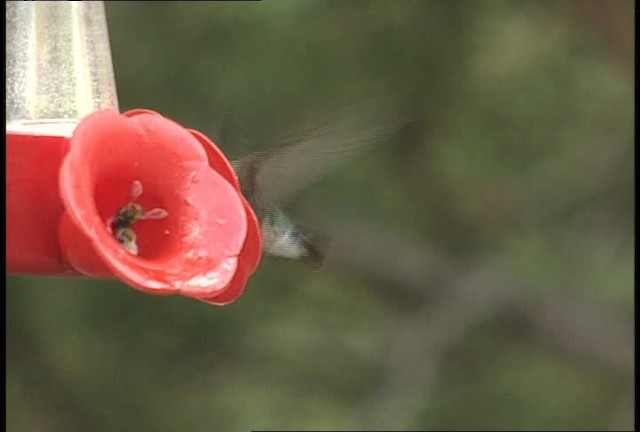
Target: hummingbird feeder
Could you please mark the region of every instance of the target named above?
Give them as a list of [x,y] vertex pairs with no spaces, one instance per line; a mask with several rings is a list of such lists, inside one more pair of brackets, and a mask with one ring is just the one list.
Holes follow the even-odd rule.
[[103,2],[8,2],[6,6],[7,50],[6,152],[7,156],[7,253],[6,264],[8,273],[117,278],[138,290],[157,295],[179,294],[217,305],[229,304],[241,296],[250,275],[257,269],[262,253],[260,229],[254,212],[242,194],[236,173],[222,151],[202,133],[187,128],[151,110],[140,109],[119,113]]

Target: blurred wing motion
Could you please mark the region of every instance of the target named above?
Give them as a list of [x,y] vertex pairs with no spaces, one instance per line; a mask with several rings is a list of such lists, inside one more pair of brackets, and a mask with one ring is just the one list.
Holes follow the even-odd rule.
[[278,146],[268,151],[254,154],[242,160],[254,164],[255,181],[264,197],[269,201],[281,203],[308,187],[322,176],[375,143],[381,143],[399,129],[407,118],[400,115],[398,100],[388,98],[383,100],[375,100],[366,102],[337,113],[332,120],[299,134],[290,134],[277,141]]
[[375,143],[382,143],[400,128],[407,119],[400,114],[399,100],[388,98],[381,100],[373,100],[339,112],[333,120],[299,134],[291,134],[280,139],[276,148],[262,152],[254,153],[232,163],[240,179],[243,192],[254,209],[261,223],[264,247],[267,253],[293,259],[300,259],[318,269],[324,264],[326,238],[300,226],[279,209],[278,205],[293,197],[297,193],[305,189],[322,176]]

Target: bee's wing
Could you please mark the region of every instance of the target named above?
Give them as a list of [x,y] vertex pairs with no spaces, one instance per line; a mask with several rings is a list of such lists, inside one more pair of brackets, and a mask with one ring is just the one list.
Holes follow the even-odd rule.
[[139,197],[143,192],[143,188],[142,183],[138,180],[134,180],[131,187],[130,194],[130,201],[133,201]]
[[145,212],[141,218],[142,219],[146,220],[157,219],[161,219],[166,217],[170,214],[167,211],[161,208],[155,208],[153,209]]
[[[243,161],[251,162],[255,171],[255,184],[269,201],[282,202],[292,197],[338,165],[376,142],[382,142],[401,127],[408,117],[400,114],[399,99],[395,98],[370,101],[342,111],[334,119],[304,133],[290,136],[280,140],[282,145],[275,149],[249,156]],[[234,164],[242,168],[243,159]]]

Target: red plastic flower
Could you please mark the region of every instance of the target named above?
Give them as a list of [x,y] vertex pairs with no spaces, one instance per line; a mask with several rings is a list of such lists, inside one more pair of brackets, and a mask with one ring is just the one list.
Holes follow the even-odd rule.
[[222,152],[201,133],[188,129],[152,111],[135,110],[121,115],[109,109],[89,115],[80,122],[70,141],[69,151],[62,164],[59,179],[60,192],[65,210],[60,226],[60,243],[63,255],[70,265],[81,273],[97,276],[113,275],[134,287],[153,294],[179,294],[215,304],[226,304],[234,301],[242,294],[248,278],[256,269],[261,257],[261,241],[258,221],[241,192],[236,175]]

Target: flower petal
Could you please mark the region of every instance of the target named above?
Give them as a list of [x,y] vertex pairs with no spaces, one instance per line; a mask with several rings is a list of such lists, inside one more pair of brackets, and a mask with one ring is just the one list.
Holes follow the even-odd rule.
[[[209,166],[209,158],[199,139],[183,127],[155,113],[137,111],[127,117],[110,110],[93,113],[80,122],[71,141],[71,149],[61,168],[60,187],[63,200],[70,219],[90,241],[94,249],[115,275],[137,288],[158,294],[180,293],[187,296],[207,297],[222,293],[232,280],[238,267],[238,258],[246,242],[248,218],[244,201],[234,184]],[[137,202],[146,209],[161,208],[168,212],[168,217],[156,220],[140,220],[131,227],[137,234],[138,256],[132,255],[118,243],[110,229],[109,222],[117,213],[119,207],[127,204],[130,187],[134,180],[140,181],[145,189]]]
[[199,300],[216,305],[226,305],[231,303],[238,299],[243,293],[249,276],[255,271],[260,261],[262,252],[262,248],[260,226],[256,217],[249,205],[247,201],[243,198],[246,210],[249,217],[248,231],[244,246],[240,255],[240,263],[234,277],[228,286],[219,295]]
[[199,131],[188,129],[200,143],[207,154],[210,166],[221,175],[239,191],[241,190],[237,175],[230,163],[219,148],[215,144]]

